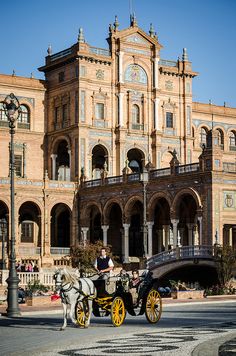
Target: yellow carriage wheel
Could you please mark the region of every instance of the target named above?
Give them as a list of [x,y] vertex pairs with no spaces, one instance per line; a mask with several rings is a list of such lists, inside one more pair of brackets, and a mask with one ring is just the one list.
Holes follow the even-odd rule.
[[155,289],[151,289],[148,294],[146,304],[145,314],[148,321],[153,324],[158,322],[161,316],[162,310],[162,300],[160,295]]
[[120,297],[116,297],[113,301],[111,307],[111,318],[113,325],[113,326],[117,327],[121,326],[125,319],[126,313],[126,311],[123,299]]
[[80,327],[85,327],[85,315],[83,305],[81,302],[78,302],[76,305],[76,309],[75,311],[77,323]]

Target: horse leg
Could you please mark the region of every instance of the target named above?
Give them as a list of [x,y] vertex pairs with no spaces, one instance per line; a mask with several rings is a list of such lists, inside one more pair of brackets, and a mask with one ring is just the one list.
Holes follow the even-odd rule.
[[75,317],[76,315],[76,309],[75,311],[76,305],[76,301],[75,301],[71,304],[70,311],[70,315],[71,321],[75,324],[77,324],[77,321]]
[[64,330],[66,328],[67,324],[67,305],[66,303],[62,303],[63,309],[63,317],[64,321],[62,327],[61,326],[60,330]]
[[88,300],[87,308],[88,306],[87,315],[86,322],[86,326],[87,328],[90,324],[90,321],[92,312],[92,308],[93,302],[92,300]]

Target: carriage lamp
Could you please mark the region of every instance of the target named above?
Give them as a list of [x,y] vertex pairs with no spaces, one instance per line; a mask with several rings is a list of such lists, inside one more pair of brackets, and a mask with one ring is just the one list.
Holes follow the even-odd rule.
[[146,216],[147,215],[146,208],[146,201],[147,196],[146,187],[148,183],[149,179],[149,173],[144,164],[143,171],[140,175],[140,180],[143,184],[143,239],[144,251],[144,255],[146,258],[148,254],[148,250],[147,245],[148,247],[147,238],[147,228],[148,230]]
[[15,317],[20,315],[20,311],[18,303],[18,285],[20,281],[17,275],[16,268],[15,242],[15,194],[14,183],[15,169],[14,146],[14,138],[15,128],[16,122],[20,114],[20,105],[18,100],[15,95],[12,93],[6,97],[3,103],[3,106],[8,120],[10,131],[10,135],[11,139],[10,144],[10,186],[11,208],[10,212],[11,230],[10,250],[9,263],[9,276],[6,281],[8,285],[7,304],[7,317]]

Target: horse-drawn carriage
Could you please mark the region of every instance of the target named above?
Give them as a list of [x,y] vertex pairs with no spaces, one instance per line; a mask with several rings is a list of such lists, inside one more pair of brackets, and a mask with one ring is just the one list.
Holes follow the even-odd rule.
[[[151,272],[145,272],[140,278],[140,283],[138,288],[130,288],[130,278],[128,273],[122,273],[117,276],[108,277],[108,279],[98,279],[93,281],[95,288],[96,286],[97,295],[93,300],[92,309],[94,316],[98,317],[110,315],[113,325],[117,327],[121,325],[124,321],[126,316],[126,312],[133,316],[145,314],[149,323],[157,323],[161,317],[162,307],[162,300],[157,290],[153,286],[153,281]],[[75,311],[76,319],[78,324],[83,327],[85,324],[87,310],[86,303],[77,303]]]

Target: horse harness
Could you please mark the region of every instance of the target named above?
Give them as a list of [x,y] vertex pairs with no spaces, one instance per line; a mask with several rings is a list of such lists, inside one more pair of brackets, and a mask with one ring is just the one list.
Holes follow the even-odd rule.
[[[82,284],[80,280],[78,280],[79,286],[80,287],[75,287],[74,285],[69,283],[61,284],[60,292],[60,296],[62,301],[62,303],[69,304],[69,301],[68,296],[66,293],[70,292],[71,290],[75,290],[78,295],[77,301],[79,301],[80,296],[84,297],[81,300],[83,303],[84,299],[89,300],[93,300],[95,297],[92,293],[90,285],[89,285],[85,279],[84,281],[87,285],[89,289],[89,293],[91,294],[87,294],[82,291]],[[65,287],[66,285],[70,285],[69,286],[66,290]]]

